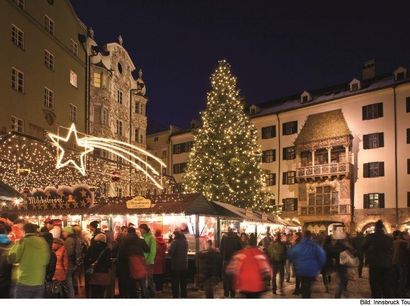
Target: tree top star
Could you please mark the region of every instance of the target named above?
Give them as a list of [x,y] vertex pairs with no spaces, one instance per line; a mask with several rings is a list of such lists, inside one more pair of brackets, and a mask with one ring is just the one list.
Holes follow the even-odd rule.
[[[85,157],[89,152],[93,151],[93,147],[90,146],[81,141],[78,137],[77,131],[74,122],[70,128],[66,137],[62,137],[56,134],[48,133],[48,135],[56,146],[59,151],[59,154],[57,154],[57,159],[56,168],[58,169],[62,168],[71,164],[84,176],[86,173]],[[66,153],[64,149],[59,142],[69,143],[73,136],[74,138],[74,142],[76,146],[85,149],[81,153],[79,157],[79,164],[71,158],[63,162],[64,157]]]

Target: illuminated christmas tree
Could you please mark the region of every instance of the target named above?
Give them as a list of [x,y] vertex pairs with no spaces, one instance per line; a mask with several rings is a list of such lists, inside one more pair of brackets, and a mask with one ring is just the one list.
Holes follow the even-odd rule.
[[262,190],[264,186],[264,175],[259,166],[261,152],[257,142],[257,131],[244,112],[244,105],[240,98],[236,78],[231,74],[230,65],[224,60],[219,62],[219,65],[210,78],[212,89],[207,95],[207,107],[201,114],[202,126],[194,133],[195,139],[193,147],[189,157],[187,169],[184,179],[186,192],[197,192],[201,193],[210,200],[214,200],[232,204],[241,207],[250,207],[265,211],[270,211],[271,207],[265,202]]

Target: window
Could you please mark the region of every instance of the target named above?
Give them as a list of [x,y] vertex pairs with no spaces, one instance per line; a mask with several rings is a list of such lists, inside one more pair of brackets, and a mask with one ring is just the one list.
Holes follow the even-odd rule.
[[143,107],[141,102],[136,102],[135,105],[135,113],[142,114],[142,109]]
[[18,27],[13,24],[12,27],[12,42],[17,46],[22,49],[24,49],[24,32],[18,28]]
[[266,176],[266,185],[268,186],[272,186],[276,185],[276,173],[268,173]]
[[174,174],[177,174],[184,173],[186,169],[187,163],[177,163],[179,164],[174,164],[173,166],[173,170]]
[[53,109],[54,107],[54,92],[48,88],[46,86],[44,89],[44,107],[49,109]]
[[292,160],[296,158],[296,153],[294,145],[293,147],[289,147],[283,148],[283,160]]
[[384,133],[374,133],[372,134],[364,135],[363,138],[363,148],[366,149],[373,149],[375,148],[384,147]]
[[363,163],[364,171],[363,177],[377,177],[384,176],[384,162],[372,162],[370,163]]
[[282,134],[285,135],[289,135],[297,133],[297,121],[293,121],[289,122],[283,123],[283,129]]
[[406,112],[408,112],[409,114],[410,110],[410,97],[406,97]]
[[44,21],[44,27],[47,32],[52,35],[54,35],[54,22],[51,18],[46,15],[45,14]]
[[94,72],[93,75],[93,86],[99,88],[101,87],[101,73],[98,72]]
[[116,123],[116,134],[120,136],[123,136],[123,122],[121,120],[117,120]]
[[47,68],[51,69],[49,70],[54,70],[54,55],[50,52],[48,50],[44,50],[44,62]]
[[275,161],[276,159],[276,150],[274,149],[270,150],[268,150],[262,151],[262,163],[270,163]]
[[140,133],[139,141],[142,145],[144,142],[144,137],[143,133]]
[[24,131],[24,122],[23,120],[18,118],[14,116],[12,116],[11,119],[11,130],[16,132],[23,133]]
[[108,125],[109,117],[108,113],[108,109],[107,108],[103,108],[102,110],[102,114],[101,123],[104,125]]
[[189,142],[188,142],[176,144],[173,145],[173,154],[178,154],[188,152],[190,151],[193,145],[193,142],[191,141]]
[[70,121],[76,123],[77,121],[77,107],[75,105],[71,104],[70,105]]
[[23,93],[24,91],[24,73],[20,71],[13,67],[12,69],[12,73],[11,84],[13,89],[19,92]]
[[24,9],[25,7],[25,1],[23,0],[14,0],[14,1],[19,8]]
[[295,180],[296,172],[294,171],[290,171],[286,172],[283,172],[283,185],[288,185],[295,184]]
[[158,142],[159,138],[157,136],[155,137],[154,138],[154,142]]
[[135,142],[139,142],[140,129],[138,127],[137,129],[136,127],[134,136]]
[[74,71],[70,70],[70,84],[75,87],[77,88],[78,87],[77,82],[77,75]]
[[352,91],[356,91],[359,90],[359,85],[356,81],[355,83],[352,83],[350,87],[351,92]]
[[384,208],[385,206],[384,193],[371,193],[367,194],[364,194],[364,207],[365,209],[378,208]]
[[373,104],[365,106],[362,107],[362,119],[365,120],[369,120],[378,118],[383,117],[383,103],[375,103],[377,104]]
[[119,90],[117,90],[117,102],[122,105],[123,103],[123,92]]
[[410,159],[407,159],[407,174],[410,174]]
[[283,200],[283,211],[297,211],[297,205],[298,203],[297,198],[286,198],[284,199]]
[[167,157],[167,150],[163,150],[162,153],[162,159],[166,159]]
[[261,135],[262,139],[267,139],[276,137],[276,127],[274,124],[273,126],[263,127],[261,131]]
[[407,192],[407,207],[410,208],[410,192]]
[[70,41],[70,48],[73,55],[78,56],[78,46],[77,42],[75,42],[72,38]]
[[122,197],[123,195],[123,191],[121,187],[116,187],[116,193],[117,197]]
[[410,144],[410,128],[407,128],[407,144]]

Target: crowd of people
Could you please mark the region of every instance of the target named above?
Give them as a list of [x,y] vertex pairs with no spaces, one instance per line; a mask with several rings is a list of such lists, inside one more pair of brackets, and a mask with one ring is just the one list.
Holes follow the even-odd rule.
[[[48,220],[40,230],[36,224],[27,223],[13,224],[0,219],[0,298],[54,298],[59,297],[72,298],[81,296],[79,284],[84,284],[85,297],[95,298],[114,297],[116,280],[118,280],[118,293],[120,298],[153,298],[164,289],[165,276],[170,275],[173,298],[187,298],[188,242],[183,231],[177,229],[169,239],[164,239],[159,229],[153,233],[147,224],[123,226],[115,237],[108,228],[101,229],[98,221],[91,222],[85,232],[77,225],[63,227],[54,220]],[[377,221],[374,233],[364,236],[358,232],[353,238],[342,231],[334,231],[333,236],[317,236],[308,231],[303,233],[279,231],[272,233],[268,227],[264,238],[258,242],[255,234],[237,233],[231,228],[223,236],[218,250],[211,240],[207,241],[206,248],[197,255],[195,284],[204,290],[206,298],[213,298],[218,283],[222,282],[225,298],[244,297],[257,298],[269,290],[275,295],[284,295],[284,284],[295,278],[294,296],[311,297],[312,285],[321,275],[324,290],[329,293],[329,283],[335,282],[334,298],[349,297],[348,283],[363,276],[363,267],[368,265],[371,296],[375,298],[407,297],[409,290],[409,235],[404,232],[394,231],[392,236],[385,233],[382,221]],[[166,254],[170,262],[169,272],[166,266]]]

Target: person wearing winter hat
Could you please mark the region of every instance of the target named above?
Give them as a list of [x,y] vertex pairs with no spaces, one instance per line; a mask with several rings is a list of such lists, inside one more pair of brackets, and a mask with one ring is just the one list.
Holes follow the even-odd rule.
[[95,298],[104,298],[106,295],[106,287],[110,284],[110,280],[109,273],[111,265],[111,252],[107,245],[107,240],[106,236],[102,233],[98,233],[94,238],[94,239],[91,243],[90,247],[87,251],[84,262],[86,272],[92,265],[93,267],[94,273],[87,277],[87,285],[88,297]]
[[147,224],[140,224],[139,227],[140,230],[143,238],[149,247],[150,248],[149,252],[148,252],[144,254],[148,269],[147,282],[147,290],[150,298],[155,296],[155,286],[153,274],[154,268],[155,259],[157,250],[157,245],[156,240],[154,237]]
[[101,233],[102,233],[100,228],[99,227],[99,223],[101,222],[94,220],[96,221],[92,221],[89,225],[89,228],[92,234],[91,243],[92,243],[96,236],[97,235]]

